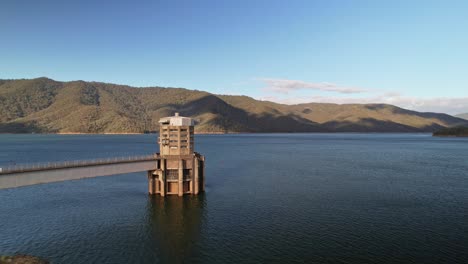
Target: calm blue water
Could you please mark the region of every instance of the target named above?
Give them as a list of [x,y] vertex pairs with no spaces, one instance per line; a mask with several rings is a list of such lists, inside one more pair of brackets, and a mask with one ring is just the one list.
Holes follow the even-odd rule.
[[[196,136],[196,149],[206,156],[207,185],[205,194],[195,197],[149,197],[145,173],[138,173],[25,187],[0,191],[0,254],[24,253],[45,257],[57,263],[468,263],[468,139],[452,138],[434,138],[426,134],[247,134]],[[157,151],[156,135],[0,135],[0,167],[13,164],[147,154]]]

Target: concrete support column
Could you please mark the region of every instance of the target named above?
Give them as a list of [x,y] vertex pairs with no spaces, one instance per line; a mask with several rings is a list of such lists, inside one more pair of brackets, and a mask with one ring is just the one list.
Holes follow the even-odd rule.
[[190,193],[193,194],[194,194],[195,181],[194,179],[195,169],[195,165],[196,159],[194,156],[192,159],[191,173],[190,178],[191,179],[190,182]]
[[160,183],[161,189],[160,191],[160,195],[162,196],[165,196],[166,194],[166,159],[161,158],[160,163],[161,161]]
[[183,160],[181,159],[179,160],[178,177],[178,194],[179,196],[183,196]]
[[194,174],[194,180],[193,178],[194,186],[193,192],[196,196],[199,192],[199,161],[198,157],[195,157],[194,162],[193,168]]
[[205,169],[205,159],[203,155],[202,160],[202,172],[201,179],[202,177],[201,182],[202,182],[201,189],[204,193],[205,189],[205,174],[206,176]]
[[150,195],[152,195],[156,193],[155,188],[155,182],[153,174],[153,171],[149,171],[147,172],[148,180],[148,191]]

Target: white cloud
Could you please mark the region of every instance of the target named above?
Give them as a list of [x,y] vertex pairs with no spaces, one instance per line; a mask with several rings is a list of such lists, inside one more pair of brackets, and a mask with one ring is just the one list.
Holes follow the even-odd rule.
[[[269,93],[258,99],[287,104],[295,104],[316,102],[321,103],[352,104],[368,104],[379,103],[390,104],[407,109],[425,112],[435,112],[453,114],[468,113],[468,97],[438,97],[428,98],[407,96],[403,94],[393,91],[371,90],[354,87],[341,86],[327,82],[315,83],[294,80],[267,78],[256,78],[268,86],[261,90]],[[300,96],[293,94],[296,91],[305,89],[332,92],[343,94],[354,94],[350,96],[337,95],[333,96],[314,95],[308,96],[300,95]],[[366,92],[367,96],[361,94]]]
[[435,112],[453,114],[468,113],[468,97],[455,98],[451,97],[420,98],[401,95],[397,93],[386,93],[368,97],[352,98],[328,96],[315,96],[303,97],[305,96],[298,97],[294,96],[286,97],[266,96],[259,99],[288,104],[295,104],[316,102],[319,103],[353,104],[363,104],[382,103],[395,105],[403,108],[425,112]]
[[316,83],[306,82],[298,80],[279,79],[265,78],[257,78],[256,80],[263,82],[267,86],[263,89],[267,91],[282,93],[287,94],[292,91],[303,90],[318,90],[322,91],[335,92],[345,94],[364,93],[368,90],[356,87],[350,87],[340,86],[336,84],[325,82]]

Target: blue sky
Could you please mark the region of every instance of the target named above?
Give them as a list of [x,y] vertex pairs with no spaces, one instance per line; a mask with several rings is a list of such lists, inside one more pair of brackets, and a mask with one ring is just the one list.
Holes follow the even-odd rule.
[[220,94],[245,94],[255,98],[286,103],[319,102],[354,103],[384,102],[422,111],[434,111],[454,114],[468,111],[468,33],[468,1],[311,1],[253,1],[177,1],[131,1],[1,0],[0,8],[0,78],[31,78],[43,76],[62,81],[77,80],[99,81],[140,86],[167,86],[203,90]]

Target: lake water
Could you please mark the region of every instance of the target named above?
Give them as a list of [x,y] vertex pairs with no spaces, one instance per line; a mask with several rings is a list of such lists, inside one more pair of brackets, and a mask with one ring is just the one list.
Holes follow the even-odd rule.
[[[468,139],[454,138],[434,138],[427,134],[246,134],[242,135],[197,135],[195,149],[206,156],[206,192],[201,196],[169,197],[164,198],[148,196],[146,173],[137,173],[0,190],[0,254],[26,253],[43,257],[58,263],[468,263]],[[157,152],[156,135],[0,135],[0,167],[13,164],[138,155]]]

